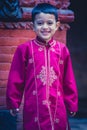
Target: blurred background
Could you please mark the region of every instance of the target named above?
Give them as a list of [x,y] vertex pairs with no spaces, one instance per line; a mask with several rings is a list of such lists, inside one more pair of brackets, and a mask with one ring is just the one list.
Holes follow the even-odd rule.
[[71,27],[69,31],[68,30],[67,39],[67,44],[70,50],[73,64],[74,69],[76,78],[77,84],[79,95],[79,113],[78,113],[80,117],[87,117],[87,12],[86,14],[87,10],[87,3],[86,5],[87,1],[85,0],[71,0],[71,6],[70,4],[69,8],[74,11],[75,17],[75,18],[74,22],[70,23],[70,27]]

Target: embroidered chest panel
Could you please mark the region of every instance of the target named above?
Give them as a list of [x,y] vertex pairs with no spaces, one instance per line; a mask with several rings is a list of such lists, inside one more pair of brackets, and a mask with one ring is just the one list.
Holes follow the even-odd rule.
[[42,65],[41,70],[37,76],[37,78],[39,78],[43,84],[44,85],[46,85],[48,83],[49,86],[52,86],[53,82],[57,79],[57,76],[52,66],[51,68],[50,66],[49,71],[46,71],[46,67],[44,65],[43,67]]

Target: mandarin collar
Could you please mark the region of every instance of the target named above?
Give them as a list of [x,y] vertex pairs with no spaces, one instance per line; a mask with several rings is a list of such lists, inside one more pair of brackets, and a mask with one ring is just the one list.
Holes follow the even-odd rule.
[[36,37],[35,41],[40,45],[45,46],[52,46],[54,43],[54,41],[52,37],[47,43],[39,37]]

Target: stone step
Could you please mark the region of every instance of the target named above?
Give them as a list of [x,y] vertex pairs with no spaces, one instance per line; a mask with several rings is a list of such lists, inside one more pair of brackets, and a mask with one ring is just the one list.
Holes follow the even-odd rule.
[[72,130],[87,130],[87,118],[70,118],[69,121],[71,129]]

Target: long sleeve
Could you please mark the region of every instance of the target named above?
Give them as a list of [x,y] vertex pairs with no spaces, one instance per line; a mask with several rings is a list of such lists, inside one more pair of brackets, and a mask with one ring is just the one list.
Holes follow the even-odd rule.
[[18,108],[19,108],[22,98],[24,89],[24,85],[25,71],[25,59],[20,48],[21,47],[18,47],[14,55],[13,60],[11,66],[10,72],[9,74],[7,86],[6,97],[7,106],[9,109]]
[[70,112],[73,111],[71,112],[76,112],[78,109],[78,93],[76,83],[74,74],[73,70],[72,63],[69,51],[66,47],[66,52],[64,52],[65,56],[65,60],[64,75],[63,85],[64,95],[64,99],[67,110]]

